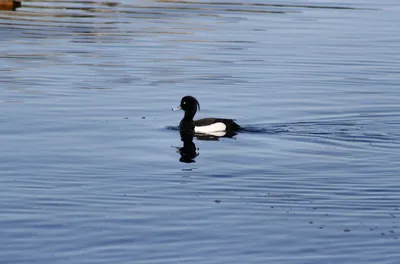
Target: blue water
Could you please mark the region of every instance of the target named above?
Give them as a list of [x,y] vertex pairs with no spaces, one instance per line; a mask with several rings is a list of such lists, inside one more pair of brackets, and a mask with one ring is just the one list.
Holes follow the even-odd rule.
[[[25,1],[17,11],[0,11],[0,241],[0,263],[312,263],[400,263],[400,103],[400,37],[398,33],[400,3],[394,0],[320,1],[186,1],[157,2],[149,0],[137,1],[127,0],[113,3],[69,1]],[[184,95],[194,95],[202,106],[197,118],[210,116],[236,119],[243,129],[232,138],[194,138],[194,155],[189,163],[182,162],[180,150],[183,146],[177,127],[183,113],[171,111]]]

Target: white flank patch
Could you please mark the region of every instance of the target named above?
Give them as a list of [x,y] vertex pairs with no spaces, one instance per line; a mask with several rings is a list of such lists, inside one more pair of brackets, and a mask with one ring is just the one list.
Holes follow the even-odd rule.
[[205,134],[212,136],[218,137],[222,137],[226,135],[226,132],[224,131],[220,131],[218,132],[214,132],[202,133]]
[[209,134],[215,132],[222,132],[226,130],[226,126],[224,123],[220,122],[210,125],[206,126],[195,127],[195,131],[196,133],[200,133]]

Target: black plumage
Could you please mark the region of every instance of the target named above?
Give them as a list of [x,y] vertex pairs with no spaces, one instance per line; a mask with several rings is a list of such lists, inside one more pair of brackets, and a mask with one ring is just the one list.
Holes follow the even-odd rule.
[[193,119],[197,111],[200,110],[200,105],[196,98],[190,96],[186,96],[181,99],[180,106],[173,110],[178,110],[182,109],[185,113],[183,118],[181,121],[179,126],[181,131],[194,131],[194,126],[199,127],[208,126],[217,123],[223,123],[226,127],[225,132],[235,131],[241,128],[237,123],[235,123],[233,119],[215,118],[205,118],[194,121]]

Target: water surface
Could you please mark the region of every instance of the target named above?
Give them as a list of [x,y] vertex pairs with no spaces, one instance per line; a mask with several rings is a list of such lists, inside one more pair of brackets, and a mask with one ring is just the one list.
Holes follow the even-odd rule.
[[[14,12],[0,11],[0,122],[0,197],[1,259],[8,263],[339,263],[399,263],[400,124],[399,89],[400,37],[398,31],[400,6],[398,1],[244,1],[125,1],[116,2],[76,1],[23,1],[23,7]],[[181,96],[194,95],[202,105],[197,117],[217,116],[236,119],[243,128],[235,137],[215,140],[193,139],[196,154],[190,163],[182,162],[179,149],[184,145],[176,128],[183,114],[169,111],[179,103]]]

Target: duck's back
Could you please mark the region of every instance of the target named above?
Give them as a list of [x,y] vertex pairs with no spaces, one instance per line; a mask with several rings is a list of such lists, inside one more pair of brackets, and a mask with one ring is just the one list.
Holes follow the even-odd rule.
[[203,118],[205,119],[201,119],[194,121],[195,131],[196,132],[205,133],[209,132],[224,131],[235,131],[239,129],[241,127],[236,123],[235,123],[233,119],[213,118]]

